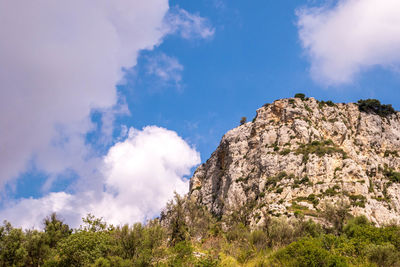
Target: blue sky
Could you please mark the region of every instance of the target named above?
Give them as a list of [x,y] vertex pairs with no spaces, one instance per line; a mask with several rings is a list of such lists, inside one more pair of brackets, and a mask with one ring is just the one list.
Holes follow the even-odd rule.
[[[9,73],[29,82],[15,85],[15,92],[21,88],[27,103],[37,103],[30,108],[39,114],[29,121],[45,121],[33,131],[31,140],[15,156],[19,163],[9,171],[0,174],[3,185],[0,216],[24,226],[30,225],[22,213],[45,205],[45,210],[40,215],[54,211],[61,213],[73,224],[82,213],[93,212],[118,223],[155,216],[163,204],[148,207],[149,212],[140,207],[128,217],[102,212],[110,207],[82,208],[79,214],[72,214],[75,207],[86,201],[101,202],[111,196],[101,194],[124,195],[120,187],[143,182],[138,176],[160,177],[159,185],[164,186],[162,181],[176,185],[163,192],[159,204],[171,197],[174,189],[184,193],[188,183],[183,177],[189,177],[197,164],[206,160],[215,149],[224,133],[237,126],[242,115],[252,120],[257,109],[266,103],[301,92],[319,99],[337,102],[355,102],[360,99],[376,98],[399,109],[400,61],[400,42],[396,30],[382,30],[382,18],[393,16],[392,28],[400,28],[400,20],[394,15],[400,8],[396,1],[385,0],[378,6],[376,0],[308,1],[248,1],[234,0],[176,1],[156,0],[148,6],[137,1],[122,0],[120,8],[129,5],[125,14],[118,8],[110,25],[120,30],[120,41],[112,42],[115,34],[104,31],[98,35],[75,29],[73,23],[60,26],[65,35],[54,37],[52,29],[44,28],[42,39],[27,36],[27,49],[19,51],[11,45],[3,47],[2,61],[9,60],[7,54],[18,53],[21,57],[20,63],[10,64]],[[59,72],[43,68],[47,75],[34,71],[43,61],[48,63],[46,50],[39,61],[24,58],[34,44],[52,44],[61,52],[70,53],[64,45],[70,42],[75,45],[72,56],[78,53],[85,55],[93,48],[85,46],[85,40],[96,41],[100,50],[83,61],[57,58],[48,65],[60,63]],[[162,171],[151,170],[152,162],[146,170],[138,169],[127,171],[132,162],[124,156],[120,162],[115,161],[127,147],[132,150],[126,156],[160,159]],[[90,19],[74,14],[88,28],[110,22],[95,12],[88,15]],[[10,112],[25,113],[24,108],[14,110],[10,107],[0,119],[3,127],[15,124],[7,122],[15,119]],[[47,1],[41,0],[41,6],[70,19],[69,9],[58,10]],[[158,151],[151,143],[166,137],[170,138],[160,145],[160,150],[172,141],[168,151]],[[137,207],[135,200],[115,199],[115,205]],[[47,79],[60,74],[54,81],[30,87],[37,79]],[[18,99],[7,87],[2,87],[3,98]],[[165,164],[165,156],[178,160],[187,154],[187,160]],[[3,11],[18,8],[4,1],[0,1]],[[15,126],[15,132],[28,131],[34,126]],[[1,166],[11,166],[4,151]],[[14,136],[7,139],[3,143],[22,143]],[[122,182],[113,176],[114,172],[125,177]],[[142,11],[151,15],[141,17],[133,13]],[[0,73],[4,86],[11,82]],[[72,1],[69,7],[80,6],[79,1]],[[366,10],[371,7],[377,7],[373,15]],[[82,84],[96,88],[88,92]],[[82,66],[77,75],[74,71],[75,66]],[[39,99],[29,96],[37,93],[42,95]],[[108,73],[117,72],[122,72],[108,78]],[[96,86],[104,87],[100,94]],[[45,104],[52,108],[41,110]],[[58,98],[67,99],[58,104]],[[141,131],[145,126],[155,127]],[[134,188],[125,195],[136,192]],[[68,38],[71,31],[75,38]],[[55,17],[45,18],[51,22]],[[117,54],[115,46],[122,52]],[[9,206],[17,212],[11,213]],[[87,195],[94,195],[87,201]],[[13,18],[9,17],[12,26]]]
[[[177,90],[172,86],[164,88],[148,80],[151,76],[141,76],[131,84],[121,90],[133,90],[130,107],[132,115],[122,122],[138,128],[151,124],[162,126],[175,131],[195,145],[201,153],[202,161],[206,160],[218,144],[221,137],[228,130],[237,126],[241,117],[253,118],[256,110],[265,103],[281,98],[291,97],[299,91],[319,99],[341,102],[355,102],[360,99],[369,98],[377,98],[398,108],[399,91],[397,87],[400,83],[399,74],[378,67],[361,74],[353,83],[335,86],[325,86],[314,81],[309,73],[310,63],[305,54],[298,36],[296,9],[309,5],[311,1],[171,1],[171,6],[178,6],[207,18],[215,29],[215,35],[210,40],[184,40],[175,36],[170,36],[156,49],[149,54],[164,53],[177,58],[184,67],[182,74],[183,91]],[[143,56],[137,67],[139,72],[143,69],[145,64]]]

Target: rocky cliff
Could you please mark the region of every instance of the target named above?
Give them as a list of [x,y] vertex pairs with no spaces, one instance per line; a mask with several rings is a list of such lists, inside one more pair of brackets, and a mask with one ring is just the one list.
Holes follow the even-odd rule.
[[400,113],[394,112],[383,113],[372,108],[360,109],[360,105],[353,103],[345,104],[319,101],[313,98],[290,98],[278,100],[271,104],[267,104],[257,110],[257,115],[253,120],[227,132],[223,137],[219,146],[209,159],[196,170],[191,180],[189,196],[193,198],[200,204],[204,205],[214,214],[220,216],[227,212],[229,207],[250,203],[253,210],[253,225],[257,223],[265,211],[273,216],[292,216],[300,214],[315,219],[327,203],[347,202],[353,215],[366,215],[370,220],[378,225],[400,221],[400,134]]

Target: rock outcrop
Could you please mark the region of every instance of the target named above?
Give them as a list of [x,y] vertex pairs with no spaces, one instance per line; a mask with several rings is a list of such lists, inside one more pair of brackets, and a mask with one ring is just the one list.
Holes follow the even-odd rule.
[[193,198],[200,204],[205,205],[214,215],[221,216],[233,205],[241,205],[252,202],[253,216],[253,224],[257,224],[263,211],[275,216],[293,216],[300,213],[311,218],[316,217],[326,203],[336,203],[343,200],[350,204],[352,215],[364,215],[378,225],[400,222],[400,136],[400,113],[396,112],[382,116],[372,112],[361,112],[358,105],[354,103],[344,104],[318,101],[313,98],[290,98],[278,100],[271,104],[267,104],[257,110],[257,115],[253,120],[227,132],[222,139],[220,145],[207,161],[196,170],[190,182],[189,196]]

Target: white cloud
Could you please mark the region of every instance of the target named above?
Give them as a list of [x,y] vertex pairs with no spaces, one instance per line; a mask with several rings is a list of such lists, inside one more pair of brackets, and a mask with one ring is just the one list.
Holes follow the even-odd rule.
[[311,61],[311,74],[315,80],[326,85],[334,85],[352,82],[357,74],[371,67],[378,66],[395,70],[400,64],[400,2],[396,0],[340,0],[334,7],[306,8],[297,10],[299,33],[300,39]]
[[[90,146],[85,143],[86,134],[95,129],[90,117],[93,111],[102,112],[103,136],[100,142],[109,143],[112,135],[116,114],[127,113],[127,106],[117,96],[116,85],[123,80],[123,69],[129,69],[135,66],[138,54],[142,50],[150,50],[161,43],[164,35],[175,33],[187,38],[206,38],[214,33],[205,19],[197,15],[193,15],[181,9],[170,11],[167,0],[72,0],[64,1],[40,0],[34,1],[12,0],[0,0],[0,102],[0,187],[25,171],[29,162],[34,159],[35,168],[48,174],[54,179],[59,174],[66,170],[72,170],[82,177],[93,173],[99,160]],[[169,77],[170,81],[180,83],[182,67],[176,59],[165,57],[170,60],[163,74],[161,69],[153,70],[161,77]],[[51,180],[46,186],[50,189]]]
[[84,141],[85,134],[93,128],[89,118],[92,109],[109,110],[117,103],[116,84],[122,77],[122,67],[128,68],[135,65],[138,52],[143,49],[151,49],[160,42],[165,33],[162,29],[165,15],[169,9],[167,0],[118,0],[114,1],[98,0],[81,0],[55,1],[49,0],[27,1],[18,0],[12,1],[0,0],[0,101],[0,183],[4,183],[24,170],[27,162],[34,156],[39,169],[52,173],[58,173],[69,167],[75,167],[91,153]]
[[176,58],[167,55],[161,52],[160,54],[153,56],[147,58],[147,66],[146,66],[148,74],[156,76],[161,84],[160,87],[172,86],[179,90],[182,89],[182,73],[184,68],[179,62]]
[[[185,38],[209,38],[215,33],[206,19],[179,9],[169,10],[168,0],[77,0],[61,1],[43,0],[31,1],[13,0],[0,0],[0,136],[0,189],[27,169],[28,165],[51,176],[43,186],[44,191],[50,190],[58,175],[67,172],[78,175],[77,181],[70,185],[67,192],[50,193],[39,199],[28,198],[16,200],[2,200],[1,218],[9,220],[20,226],[40,226],[40,221],[52,211],[58,212],[73,225],[79,223],[81,217],[91,212],[98,216],[103,216],[111,222],[132,222],[156,215],[175,190],[182,193],[188,189],[187,182],[181,177],[190,173],[190,168],[199,163],[198,153],[173,132],[155,127],[148,127],[142,131],[132,130],[125,141],[128,127],[123,126],[121,136],[116,140],[125,140],[112,147],[104,161],[86,140],[86,134],[97,127],[91,120],[92,112],[100,112],[102,121],[101,136],[98,141],[109,145],[113,134],[116,114],[128,114],[129,110],[122,96],[117,96],[116,85],[123,82],[124,70],[131,70],[136,64],[138,53],[142,50],[150,50],[159,45],[167,34],[178,34]],[[162,54],[151,70],[160,79],[180,85],[183,66],[174,58]],[[122,150],[129,158],[119,157]],[[142,166],[135,165],[137,160],[141,160]]]
[[167,27],[166,30],[171,33],[179,33],[182,37],[186,39],[201,38],[205,39],[210,38],[215,34],[215,30],[210,24],[207,19],[202,17],[197,14],[192,14],[181,8],[177,7],[171,9],[166,18]]
[[57,212],[69,223],[75,227],[79,225],[80,219],[90,212],[100,217],[104,217],[107,222],[116,224],[137,222],[157,216],[169,199],[171,199],[175,190],[182,195],[188,191],[188,181],[184,176],[190,174],[191,168],[200,163],[199,153],[174,132],[154,126],[149,126],[140,131],[131,128],[127,138],[123,141],[115,144],[104,158],[101,170],[101,177],[97,181],[97,186],[89,188],[85,185],[84,190],[75,194],[59,193],[52,193],[40,199],[23,199],[17,202],[7,203],[7,209],[0,211],[0,217],[9,219],[16,226],[41,228],[41,220],[51,212]]

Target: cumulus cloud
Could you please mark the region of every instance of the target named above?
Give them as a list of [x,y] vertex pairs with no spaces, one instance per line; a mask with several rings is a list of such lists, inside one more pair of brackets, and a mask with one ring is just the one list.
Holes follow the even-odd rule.
[[[102,113],[102,127],[100,131],[103,137],[99,142],[110,144],[116,114],[127,114],[128,108],[117,94],[116,85],[123,80],[124,71],[135,66],[139,51],[150,50],[161,43],[164,36],[168,34],[179,34],[185,38],[206,38],[214,33],[206,19],[181,9],[170,10],[168,0],[117,0],[113,1],[101,0],[72,0],[64,1],[40,0],[34,1],[12,0],[0,0],[0,89],[0,187],[25,171],[29,162],[33,159],[36,169],[46,172],[53,178],[66,170],[73,170],[80,176],[91,175],[99,160],[94,157],[96,153],[85,141],[87,133],[97,129],[91,120],[91,115],[94,111]],[[166,69],[154,68],[154,72],[162,78],[170,77],[170,81],[180,83],[180,72],[183,67],[175,60],[165,55]]]
[[[75,227],[88,212],[114,223],[141,221],[156,216],[167,200],[171,198],[174,190],[184,194],[188,189],[187,179],[183,176],[190,174],[190,169],[200,161],[199,154],[174,132],[156,127],[147,127],[140,131],[123,126],[118,140],[112,140],[116,114],[129,114],[128,106],[123,97],[117,94],[116,85],[123,82],[124,73],[136,65],[138,54],[143,50],[150,50],[159,45],[167,34],[177,34],[186,39],[210,38],[215,33],[206,19],[178,8],[169,9],[168,0],[72,0],[64,1],[40,0],[34,1],[12,0],[0,0],[0,106],[0,189],[27,169],[28,165],[51,176],[42,188],[50,191],[52,182],[63,172],[73,173],[77,181],[68,186],[68,192],[54,192],[37,199],[27,198],[16,200],[3,199],[0,217],[23,227],[40,227],[41,220],[51,212],[57,212]],[[177,59],[160,53],[148,71],[165,81],[180,85],[183,67]],[[99,152],[85,139],[91,131],[99,131],[100,139],[91,141],[105,144]],[[95,126],[90,117],[95,113],[101,113],[101,123]],[[120,141],[107,152],[105,157],[99,156],[114,141]]]
[[91,153],[84,140],[85,134],[93,128],[89,115],[93,109],[111,109],[117,102],[116,85],[123,75],[122,68],[129,68],[135,65],[138,52],[143,49],[151,49],[160,42],[165,33],[163,29],[165,15],[169,8],[167,0],[158,0],[144,1],[138,0],[98,1],[84,0],[53,1],[49,0],[27,1],[18,0],[12,1],[0,0],[0,88],[0,127],[1,131],[0,144],[0,182],[3,183],[23,171],[28,161],[33,155],[39,168],[51,173],[56,173],[76,165]]
[[317,81],[327,85],[334,85],[352,82],[357,74],[369,68],[376,66],[392,69],[397,69],[400,64],[400,2],[396,0],[339,0],[336,5],[315,8],[304,8],[297,10],[298,20],[299,36],[303,46],[311,61],[311,75]]
[[72,194],[62,192],[50,194],[40,199],[23,199],[15,202],[7,203],[8,208],[0,211],[0,217],[9,219],[16,226],[41,228],[41,220],[51,212],[57,212],[73,226],[78,226],[81,218],[90,213],[100,217],[104,217],[106,221],[114,224],[131,223],[148,219],[158,215],[168,200],[172,198],[174,190],[181,194],[187,193],[188,187],[188,179],[184,177],[190,174],[191,168],[200,163],[199,153],[174,132],[166,129],[154,126],[150,126],[140,130],[131,128],[125,140],[115,144],[104,158],[101,167],[101,178],[97,181],[100,186],[93,188],[84,187],[83,191]]

